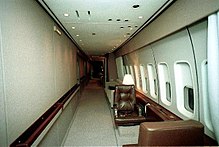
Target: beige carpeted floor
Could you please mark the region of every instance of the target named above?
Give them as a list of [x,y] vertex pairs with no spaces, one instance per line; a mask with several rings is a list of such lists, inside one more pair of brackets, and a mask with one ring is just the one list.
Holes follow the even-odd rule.
[[65,141],[64,146],[117,146],[117,142],[116,135],[111,116],[109,106],[106,99],[103,88],[100,86],[99,82],[95,80],[91,80],[84,90],[81,97],[79,105],[76,112],[74,120],[71,127],[69,131],[69,133]]

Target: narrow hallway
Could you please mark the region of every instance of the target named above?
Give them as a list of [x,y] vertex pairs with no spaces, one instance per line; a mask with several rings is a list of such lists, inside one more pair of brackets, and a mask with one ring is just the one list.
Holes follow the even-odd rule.
[[103,88],[100,85],[98,80],[90,80],[89,84],[86,86],[83,92],[76,112],[74,118],[71,128],[70,127],[69,133],[65,141],[64,145],[67,146],[117,146],[116,136],[114,130],[109,107],[106,100]]

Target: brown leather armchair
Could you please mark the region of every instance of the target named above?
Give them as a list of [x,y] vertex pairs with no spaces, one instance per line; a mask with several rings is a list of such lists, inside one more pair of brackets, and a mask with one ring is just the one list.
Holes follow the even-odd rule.
[[143,111],[140,106],[137,105],[136,102],[135,88],[134,85],[117,85],[115,86],[114,101],[114,106],[113,104],[114,114],[115,124],[124,126],[125,125],[135,125],[140,124],[140,123],[145,121],[146,119],[144,115]]
[[123,145],[123,147],[128,147],[133,146],[131,147],[138,146],[203,146],[204,144],[204,127],[200,122],[193,120],[187,120],[185,121],[181,120],[179,121],[174,121],[154,122],[147,122],[143,123],[140,125],[139,134],[138,144]]

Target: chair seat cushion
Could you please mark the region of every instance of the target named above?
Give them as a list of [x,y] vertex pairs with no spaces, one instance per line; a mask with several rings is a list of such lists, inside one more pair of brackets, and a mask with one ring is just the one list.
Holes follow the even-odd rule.
[[120,100],[118,104],[118,109],[122,111],[129,111],[129,113],[133,111],[134,111],[134,105],[129,101],[124,100]]
[[115,117],[115,121],[116,125],[137,125],[141,123],[141,122],[145,122],[146,120],[147,119],[143,116],[138,116],[138,113],[137,115],[134,111],[133,113],[127,114],[122,114],[120,113],[116,119]]

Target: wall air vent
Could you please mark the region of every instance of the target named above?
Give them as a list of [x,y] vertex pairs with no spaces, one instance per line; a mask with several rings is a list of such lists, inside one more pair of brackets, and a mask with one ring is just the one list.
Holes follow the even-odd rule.
[[80,19],[79,11],[77,10],[75,11],[78,18]]
[[136,9],[140,7],[141,6],[137,4],[132,6],[135,10]]
[[91,17],[91,11],[87,11],[87,13],[90,21]]

